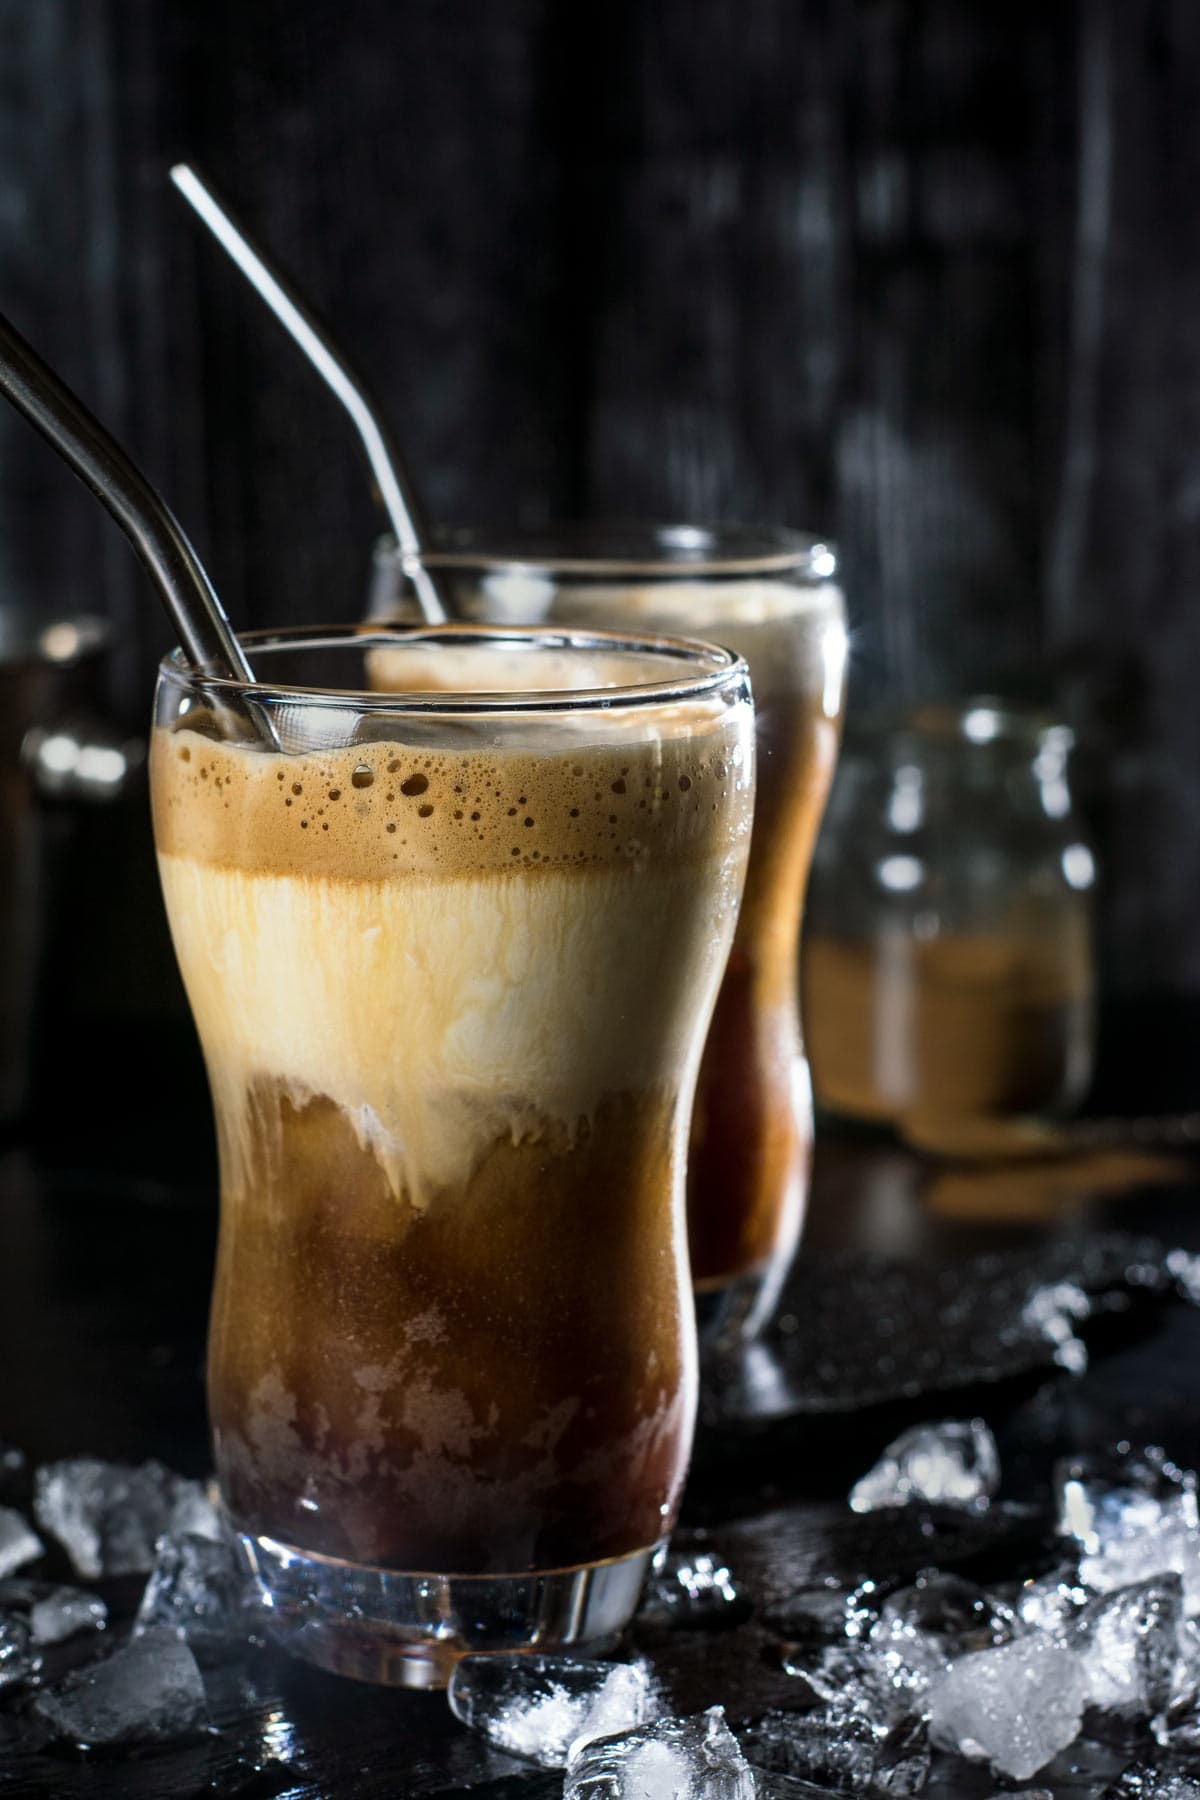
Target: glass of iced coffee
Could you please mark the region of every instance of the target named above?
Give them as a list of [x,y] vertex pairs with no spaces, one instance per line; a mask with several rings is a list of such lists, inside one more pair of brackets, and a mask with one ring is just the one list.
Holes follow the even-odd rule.
[[[843,705],[847,636],[835,551],[825,540],[775,528],[616,525],[597,523],[492,542],[480,531],[451,533],[444,553],[430,559],[461,609],[495,621],[551,622],[691,634],[729,645],[747,661],[754,684],[759,758],[754,835],[741,918],[702,1063],[691,1136],[688,1206],[691,1264],[701,1325],[708,1339],[726,1344],[754,1335],[773,1309],[799,1240],[807,1191],[812,1135],[812,1100],[798,1011],[798,938],[807,873],[836,758]],[[371,609],[375,616],[406,616],[413,604],[400,559],[386,542],[375,552]]]
[[255,687],[202,677],[175,653],[160,670],[151,763],[155,838],[173,939],[206,1059],[221,1155],[221,1223],[208,1355],[210,1412],[221,1493],[269,1604],[273,1632],[298,1654],[340,1672],[397,1684],[439,1685],[464,1651],[609,1642],[630,1618],[648,1562],[671,1529],[690,1452],[697,1368],[684,1223],[684,1158],[695,1074],[736,918],[750,836],[755,742],[746,666],[729,652],[663,638],[458,627],[388,631],[365,628],[248,637]]

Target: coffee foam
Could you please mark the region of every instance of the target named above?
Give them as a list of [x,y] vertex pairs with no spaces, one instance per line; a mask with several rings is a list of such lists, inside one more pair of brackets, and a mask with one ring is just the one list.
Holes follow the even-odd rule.
[[583,868],[709,853],[714,839],[745,828],[751,757],[750,738],[721,706],[686,726],[662,714],[654,726],[601,717],[605,748],[588,743],[586,722],[568,728],[556,721],[554,752],[489,745],[485,728],[463,724],[464,749],[380,740],[338,749],[285,755],[216,741],[192,730],[155,730],[151,774],[156,843],[163,852],[246,870],[374,882],[417,873],[449,878],[502,869],[525,872],[536,866]]

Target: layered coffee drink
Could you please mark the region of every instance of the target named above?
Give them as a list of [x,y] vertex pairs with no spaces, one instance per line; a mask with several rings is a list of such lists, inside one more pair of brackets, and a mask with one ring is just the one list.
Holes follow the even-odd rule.
[[[687,1467],[696,1393],[682,1192],[687,1123],[699,1053],[735,922],[752,817],[753,728],[744,679],[727,659],[610,652],[586,638],[564,651],[512,645],[450,630],[427,642],[360,640],[358,681],[375,696],[326,695],[276,709],[278,748],[215,738],[206,713],[161,704],[151,760],[155,836],[173,938],[207,1062],[219,1138],[223,1206],[210,1336],[210,1409],[222,1496],[247,1539],[375,1570],[480,1577],[578,1569],[649,1553],[670,1531]],[[515,684],[536,698],[506,710],[503,689]]]

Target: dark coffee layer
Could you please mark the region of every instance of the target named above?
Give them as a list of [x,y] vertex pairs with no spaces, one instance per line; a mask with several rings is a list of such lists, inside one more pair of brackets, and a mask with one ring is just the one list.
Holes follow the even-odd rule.
[[674,1103],[655,1095],[610,1097],[571,1142],[557,1125],[520,1143],[497,1142],[459,1193],[423,1213],[397,1200],[376,1158],[339,1108],[321,1097],[299,1106],[276,1084],[262,1082],[251,1097],[259,1153],[247,1184],[225,1192],[210,1347],[210,1403],[222,1489],[240,1526],[317,1552],[407,1570],[504,1573],[593,1562],[650,1546],[670,1529],[684,1476],[694,1402],[693,1351],[684,1324],[685,1266],[676,1241],[679,1130]]

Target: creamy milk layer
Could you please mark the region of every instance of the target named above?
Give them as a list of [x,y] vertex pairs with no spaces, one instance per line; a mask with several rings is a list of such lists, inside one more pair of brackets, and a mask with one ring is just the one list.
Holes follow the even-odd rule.
[[[541,754],[492,747],[437,752],[380,741],[328,753],[283,756],[216,742],[190,730],[155,732],[152,790],[161,872],[175,946],[209,1068],[232,1185],[251,1164],[253,1085],[274,1081],[294,1097],[328,1096],[380,1162],[392,1191],[419,1210],[464,1181],[497,1141],[521,1142],[555,1124],[570,1134],[586,1130],[605,1094],[650,1089],[669,1071],[690,1082],[689,1007],[680,1006],[681,986],[711,1005],[726,950],[749,841],[752,745],[747,722],[717,711],[671,736],[670,720],[643,741]],[[686,982],[663,982],[665,963],[686,972]]]

